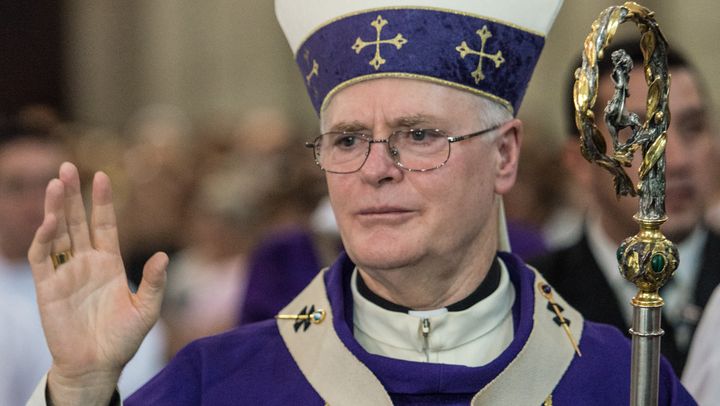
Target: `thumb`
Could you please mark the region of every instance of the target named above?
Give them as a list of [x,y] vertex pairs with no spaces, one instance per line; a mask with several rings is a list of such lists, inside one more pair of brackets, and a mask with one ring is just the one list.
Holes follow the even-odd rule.
[[156,252],[145,264],[143,270],[143,276],[136,294],[140,307],[146,310],[153,318],[153,322],[159,315],[160,307],[162,302],[164,290],[166,282],[166,271],[169,261],[168,255],[163,252]]

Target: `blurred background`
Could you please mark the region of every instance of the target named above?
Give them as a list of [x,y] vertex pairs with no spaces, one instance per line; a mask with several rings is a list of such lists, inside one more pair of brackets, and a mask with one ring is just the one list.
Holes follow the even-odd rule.
[[[304,93],[304,88],[280,29],[275,20],[272,1],[211,0],[203,2],[185,1],[38,0],[33,2],[3,1],[0,7],[2,26],[0,41],[0,105],[4,113],[31,102],[45,102],[59,108],[65,116],[83,122],[120,128],[142,106],[159,103],[175,105],[193,120],[234,119],[247,110],[262,107],[277,109],[310,128],[315,125],[314,113]],[[558,87],[568,75],[570,56],[577,54],[594,18],[607,6],[622,3],[602,0],[574,0],[566,2],[552,31],[522,109],[553,134],[560,130],[558,115],[563,101]],[[720,62],[716,57],[720,10],[712,0],[675,2],[648,0],[641,3],[656,12],[658,20],[671,45],[683,48],[704,72],[714,100],[720,99],[720,84],[710,79],[720,76]],[[635,34],[635,27],[625,30]]]

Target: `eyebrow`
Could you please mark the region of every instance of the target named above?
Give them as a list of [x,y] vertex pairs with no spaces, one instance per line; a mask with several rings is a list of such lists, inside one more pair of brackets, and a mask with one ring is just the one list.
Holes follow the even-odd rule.
[[[395,128],[402,127],[409,128],[427,124],[437,120],[428,115],[420,114],[416,114],[414,115],[402,116],[396,119],[391,122],[391,127]],[[349,132],[370,131],[370,129],[365,125],[358,121],[352,121],[348,122],[340,122],[332,126],[329,130],[329,132]]]
[[673,118],[679,121],[691,120],[702,119],[706,119],[708,113],[707,109],[703,106],[695,106],[680,111],[675,114]]
[[395,127],[415,127],[419,125],[425,125],[436,120],[429,116],[421,114],[415,114],[417,115],[405,116],[401,117],[395,120]]
[[352,132],[365,131],[369,131],[369,129],[358,121],[353,121],[349,122],[340,122],[334,125],[330,128],[328,132]]

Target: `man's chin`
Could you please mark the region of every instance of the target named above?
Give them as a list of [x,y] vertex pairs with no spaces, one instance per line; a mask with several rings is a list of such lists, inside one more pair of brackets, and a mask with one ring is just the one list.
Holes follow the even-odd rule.
[[677,244],[681,242],[693,232],[697,224],[699,224],[700,220],[697,216],[686,214],[677,215],[668,214],[668,220],[661,228],[661,230],[668,239]]
[[382,249],[380,250],[364,250],[361,252],[348,252],[350,257],[356,265],[363,269],[387,270],[400,269],[413,265],[417,263],[417,258],[407,253],[400,250],[392,250]]

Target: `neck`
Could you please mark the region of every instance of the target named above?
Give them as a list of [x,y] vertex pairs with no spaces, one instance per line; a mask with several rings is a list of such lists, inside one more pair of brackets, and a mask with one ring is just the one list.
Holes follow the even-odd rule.
[[467,297],[483,282],[491,266],[496,254],[496,239],[488,239],[479,254],[466,256],[455,262],[447,262],[442,263],[435,261],[429,264],[417,265],[401,269],[383,270],[370,269],[358,267],[360,274],[368,288],[378,296],[392,303],[415,310],[431,310],[446,307]]
[[618,245],[626,238],[636,234],[639,229],[636,223],[625,221],[617,221],[617,219],[613,219],[612,216],[604,214],[600,216],[600,222],[602,229],[609,239]]
[[[501,276],[501,269],[499,259],[494,259],[484,280],[470,295],[459,301],[447,306],[437,309],[423,311],[431,313],[439,310],[455,312],[463,311],[473,306],[479,302],[485,299],[496,291],[500,282]],[[361,276],[357,276],[353,288],[357,290],[358,295],[362,296],[364,299],[385,310],[402,313],[421,312],[388,301],[377,295],[369,289]]]

